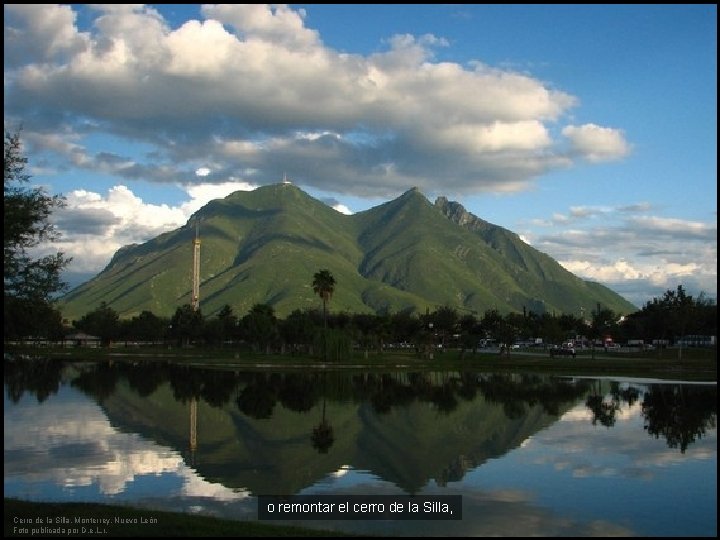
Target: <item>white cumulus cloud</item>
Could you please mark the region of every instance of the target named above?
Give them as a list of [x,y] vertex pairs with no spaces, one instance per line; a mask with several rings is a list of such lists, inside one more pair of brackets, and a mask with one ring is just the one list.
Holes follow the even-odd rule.
[[[250,496],[246,490],[236,490],[202,479],[196,471],[187,466],[179,452],[171,448],[158,445],[134,433],[124,433],[113,427],[99,406],[88,401],[63,400],[51,395],[48,407],[17,406],[11,419],[5,423],[5,450],[21,457],[6,465],[6,474],[20,475],[30,490],[50,484],[71,493],[78,487],[95,486],[103,495],[116,495],[124,493],[142,476],[167,474],[177,477],[181,484],[180,488],[171,488],[164,496],[180,495],[187,497],[210,497],[223,501],[241,500]],[[47,462],[38,465],[36,453],[27,451],[28,426],[32,426],[31,434],[36,446],[46,452]],[[78,457],[78,447],[83,449],[82,455]]]
[[555,212],[550,219],[533,219],[532,224],[548,228],[548,232],[540,234],[527,232],[524,236],[532,245],[556,259],[569,271],[581,277],[606,284],[639,306],[668,290],[683,285],[693,296],[703,292],[713,298],[717,295],[717,223],[666,217],[648,214],[652,207],[645,202],[631,205],[612,207],[571,207],[567,213]]
[[122,185],[114,186],[105,194],[83,190],[73,191],[66,195],[66,207],[57,211],[53,219],[62,235],[61,241],[43,246],[38,254],[60,250],[73,259],[71,270],[77,273],[97,273],[107,264],[116,251],[125,245],[145,242],[161,234],[178,228],[185,224],[192,214],[213,199],[222,198],[235,191],[254,189],[252,185],[242,182],[225,182],[220,184],[194,184],[181,186],[187,193],[188,199],[176,206],[149,203],[141,199],[129,187]]
[[596,162],[620,159],[628,155],[631,149],[630,145],[626,140],[621,130],[599,126],[591,123],[578,126],[569,125],[562,130],[562,134],[569,140],[574,151],[591,162]]
[[[52,150],[66,168],[78,167],[125,179],[167,182],[221,182],[233,177],[257,185],[275,182],[286,172],[304,186],[364,196],[392,196],[414,185],[426,191],[442,190],[457,193],[522,190],[543,173],[571,165],[578,156],[595,162],[622,157],[630,148],[620,131],[591,124],[568,126],[562,131],[574,150],[568,153],[564,139],[549,130],[579,104],[577,98],[530,75],[487,65],[479,59],[464,64],[434,59],[437,48],[451,46],[442,36],[401,34],[387,37],[382,50],[366,55],[339,51],[325,44],[317,30],[307,27],[305,11],[284,5],[203,5],[201,18],[174,27],[154,8],[142,5],[94,6],[85,10],[92,20],[89,31],[78,30],[75,11],[67,5],[44,8],[6,6],[5,118],[24,122],[27,134],[73,134],[72,146]],[[93,149],[87,137],[99,133],[120,141],[149,146],[143,157]],[[213,163],[207,176],[198,173],[200,163]]]

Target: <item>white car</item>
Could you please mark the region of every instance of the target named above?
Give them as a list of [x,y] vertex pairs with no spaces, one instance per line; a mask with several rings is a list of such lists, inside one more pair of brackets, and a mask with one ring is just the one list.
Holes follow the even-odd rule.
[[560,347],[554,347],[550,349],[550,357],[561,356],[571,356],[574,358],[576,357],[576,353],[575,348],[569,347],[565,344]]

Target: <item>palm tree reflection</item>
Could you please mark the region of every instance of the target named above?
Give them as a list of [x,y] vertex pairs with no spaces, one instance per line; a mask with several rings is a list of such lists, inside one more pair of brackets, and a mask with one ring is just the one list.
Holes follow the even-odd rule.
[[312,445],[319,453],[326,454],[334,442],[334,435],[333,428],[326,418],[325,372],[323,375],[323,392],[322,415],[320,423],[314,427],[311,438],[312,442]]

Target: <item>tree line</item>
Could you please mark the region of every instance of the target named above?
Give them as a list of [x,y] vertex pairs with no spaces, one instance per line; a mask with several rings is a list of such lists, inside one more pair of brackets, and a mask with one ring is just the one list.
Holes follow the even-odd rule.
[[[405,347],[417,349],[456,348],[467,350],[477,349],[482,340],[492,338],[499,344],[511,344],[521,340],[531,341],[540,338],[543,344],[556,344],[580,335],[599,342],[607,335],[620,344],[632,339],[667,340],[671,345],[681,336],[689,334],[715,334],[717,309],[715,302],[703,298],[693,299],[680,286],[674,291],[668,291],[660,298],[655,298],[638,311],[622,319],[611,310],[599,306],[591,312],[590,321],[571,314],[537,314],[533,312],[502,314],[495,310],[488,310],[481,316],[469,313],[462,314],[448,305],[420,315],[406,312],[380,314],[360,313],[329,313],[325,310],[295,310],[284,318],[277,317],[272,305],[256,304],[244,315],[238,316],[228,304],[216,314],[208,317],[188,304],[178,307],[171,317],[159,316],[148,310],[128,319],[121,319],[116,311],[104,303],[72,323],[75,330],[99,337],[105,346],[117,341],[139,342],[178,346],[203,346],[222,347],[243,345],[256,353],[319,354],[327,345],[327,336],[345,336],[347,342],[364,352],[380,352],[390,347]],[[47,339],[61,340],[71,329],[62,327],[58,317],[54,326],[45,326]]]
[[[687,335],[714,335],[717,324],[717,307],[715,301],[702,295],[694,299],[680,286],[647,303],[642,309],[621,320],[614,312],[599,305],[592,312],[590,321],[574,315],[526,312],[502,314],[492,308],[480,316],[447,305],[425,313],[368,314],[330,313],[328,309],[336,284],[330,270],[322,269],[313,275],[312,288],[322,301],[322,310],[294,311],[284,319],[279,319],[269,304],[255,304],[247,314],[236,314],[228,304],[211,318],[189,305],[180,306],[170,318],[147,311],[123,321],[112,307],[104,303],[73,322],[73,328],[99,337],[107,345],[116,340],[189,344],[221,345],[242,342],[259,352],[297,352],[320,351],[323,357],[338,356],[347,351],[352,343],[365,351],[382,350],[388,344],[410,344],[419,349],[453,346],[464,350],[476,348],[480,340],[490,337],[497,342],[510,345],[519,339],[541,338],[544,343],[557,343],[579,334],[594,340],[610,334],[618,343],[633,339],[676,341],[677,337]],[[25,172],[26,161],[19,135],[4,131],[4,334],[6,342],[32,337],[59,340],[74,329],[65,327],[54,299],[66,287],[59,276],[70,260],[62,253],[34,258],[31,251],[43,242],[57,240],[59,234],[50,219],[52,212],[64,204],[63,197],[47,195],[41,188],[26,187],[30,177]]]

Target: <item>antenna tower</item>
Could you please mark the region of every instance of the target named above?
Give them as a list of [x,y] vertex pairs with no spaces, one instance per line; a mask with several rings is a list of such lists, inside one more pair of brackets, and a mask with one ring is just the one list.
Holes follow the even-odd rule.
[[199,308],[199,299],[200,277],[200,249],[199,226],[199,220],[196,220],[195,225],[195,236],[193,240],[193,259],[192,282],[192,289],[191,306],[196,312]]

